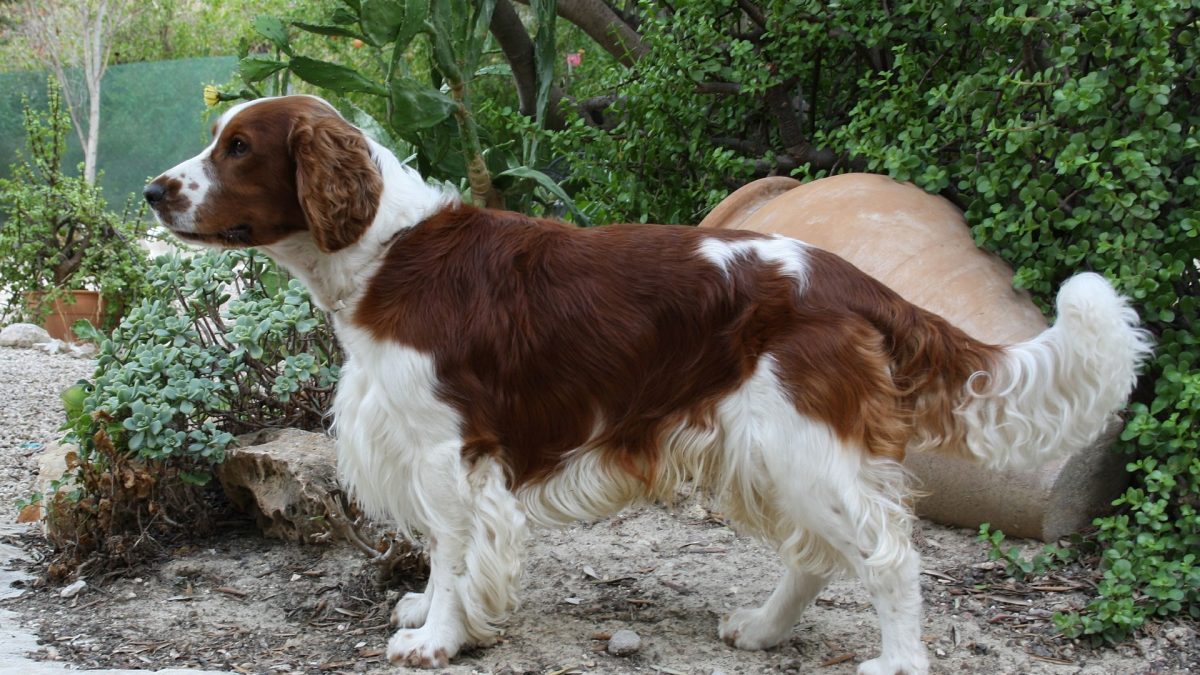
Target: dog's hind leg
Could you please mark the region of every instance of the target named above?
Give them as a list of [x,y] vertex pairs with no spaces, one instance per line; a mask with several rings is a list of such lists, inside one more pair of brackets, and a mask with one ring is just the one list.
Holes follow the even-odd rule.
[[[858,444],[845,441],[830,424],[798,410],[788,390],[777,380],[775,360],[763,357],[754,376],[736,393],[721,403],[718,411],[723,432],[722,463],[712,481],[724,508],[742,525],[777,544],[789,570],[778,588],[762,607],[737,611],[722,623],[721,636],[740,648],[766,648],[786,638],[803,609],[820,590],[826,575],[839,566],[854,570],[862,580],[879,615],[883,645],[881,656],[860,665],[860,673],[887,675],[922,675],[928,671],[928,661],[920,636],[919,558],[910,540],[912,516],[906,504],[906,478],[902,466],[887,451],[873,457]],[[903,445],[899,434],[883,425],[869,426],[866,436],[877,440],[885,451]],[[865,400],[864,409],[872,402],[886,413],[888,404],[886,387],[879,397]]]
[[731,646],[746,650],[768,649],[778,644],[788,637],[804,611],[829,581],[830,575],[813,573],[794,566],[788,566],[778,585],[764,604],[755,608],[741,608],[722,618],[719,628],[719,636]]
[[387,656],[392,663],[423,667],[444,667],[463,646],[489,644],[494,640],[498,626],[516,606],[517,588],[526,537],[525,515],[506,485],[503,469],[491,458],[483,458],[475,461],[456,476],[445,476],[447,485],[425,484],[421,490],[437,503],[429,505],[429,522],[431,575],[425,594],[411,596],[406,608],[397,607],[396,613],[428,603],[427,614],[420,628],[399,629],[388,642]]
[[912,516],[904,499],[905,476],[902,467],[892,459],[867,456],[837,444],[835,463],[842,463],[847,471],[835,471],[829,475],[826,489],[811,492],[813,498],[804,500],[806,526],[840,554],[849,568],[854,570],[868,592],[879,619],[882,642],[881,656],[860,664],[858,672],[863,675],[923,675],[928,672],[928,660],[921,636],[920,562],[911,540]]

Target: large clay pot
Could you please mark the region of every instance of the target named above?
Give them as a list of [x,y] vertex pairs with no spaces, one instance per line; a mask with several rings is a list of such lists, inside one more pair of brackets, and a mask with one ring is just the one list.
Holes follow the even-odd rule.
[[[946,318],[977,339],[994,344],[1010,344],[1032,338],[1047,327],[1043,316],[1026,294],[1012,289],[1012,269],[995,256],[976,248],[961,212],[945,199],[886,177],[868,174],[843,174],[803,184],[789,178],[768,178],[748,184],[728,197],[701,223],[702,227],[735,228],[786,235],[834,252],[883,282],[908,300]],[[936,452],[910,453],[906,465],[919,479],[918,513],[934,520],[973,528],[986,521],[1010,534],[1050,540],[1084,527],[1122,491],[1126,478],[1122,461],[1103,443],[1034,470],[996,472],[965,459]]]
[[[94,326],[100,326],[104,311],[104,302],[99,292],[87,290],[69,291],[70,298],[51,300],[43,326],[52,338],[74,343],[77,339],[70,327],[80,319],[86,320]],[[43,302],[43,293],[29,293],[29,307],[42,307]]]

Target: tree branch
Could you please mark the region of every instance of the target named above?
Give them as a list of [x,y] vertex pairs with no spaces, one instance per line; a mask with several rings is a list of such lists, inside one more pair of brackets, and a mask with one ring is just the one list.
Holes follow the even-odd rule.
[[[140,8],[130,0],[24,0],[23,5],[25,31],[37,50],[39,59],[53,70],[59,81],[75,131],[85,152],[85,180],[91,184],[95,179],[100,121],[100,93],[102,80],[111,56],[114,34],[132,18]],[[84,89],[75,92],[66,74],[69,67],[79,67]],[[85,95],[87,114],[84,118]]]
[[[497,0],[492,16],[490,26],[491,33],[495,37],[512,69],[519,99],[520,113],[531,118],[535,117],[537,94],[537,75],[533,44],[519,16],[508,0]],[[545,113],[544,128],[553,130],[562,129],[565,123],[558,105],[564,93],[557,85],[552,85]]]
[[[645,44],[640,35],[619,15],[601,0],[557,0],[557,14],[581,29],[594,41],[625,66],[630,67],[649,51],[649,46]],[[529,0],[517,0],[527,5]]]
[[739,0],[739,5],[749,18],[761,29],[765,29],[767,24],[767,20],[762,10],[756,5],[748,0]]
[[789,91],[795,84],[794,79],[771,86],[765,91],[764,98],[767,107],[776,118],[783,146],[790,154],[795,154],[807,144],[800,117],[799,112],[790,100]]
[[697,93],[706,94],[731,95],[736,95],[742,93],[742,84],[733,82],[702,82],[696,84],[695,89]]

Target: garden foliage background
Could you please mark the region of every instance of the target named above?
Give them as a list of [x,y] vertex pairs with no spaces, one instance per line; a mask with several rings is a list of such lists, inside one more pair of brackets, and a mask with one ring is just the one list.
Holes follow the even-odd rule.
[[[545,1],[519,15],[539,45],[558,44],[554,61],[538,61],[538,114],[514,90],[523,67],[489,38],[472,54],[469,93],[450,80],[430,34],[418,34],[396,62],[378,48],[387,41],[363,22],[364,13],[393,5],[401,17],[424,1],[299,3],[285,18],[326,29],[324,36],[281,23],[256,37],[248,19],[241,29],[261,46],[252,68],[284,85],[283,73],[296,70],[291,86],[324,94],[382,121],[402,157],[418,151],[418,161],[465,183],[461,168],[432,161],[430,135],[395,115],[393,88],[337,85],[324,76],[325,87],[305,87],[296,58],[321,59],[361,74],[365,81],[386,81],[398,67],[435,93],[425,95],[407,83],[404,96],[426,96],[443,116],[466,106],[493,172],[520,163],[559,181],[579,211],[595,222],[695,222],[733,188],[757,176],[789,173],[805,180],[854,169],[882,173],[945,196],[963,209],[977,242],[1014,265],[1017,285],[1029,289],[1044,308],[1063,279],[1086,268],[1102,272],[1131,297],[1157,341],[1157,354],[1142,378],[1116,451],[1128,458],[1131,484],[1114,515],[1096,520],[1103,580],[1087,610],[1057,618],[1063,632],[1119,641],[1150,617],[1182,614],[1200,619],[1200,456],[1200,348],[1197,344],[1200,240],[1200,30],[1197,0],[1060,0],[1052,2],[933,0],[894,2],[791,0],[693,0],[593,3],[559,0],[557,29],[549,32]],[[530,183],[511,207],[566,214],[555,194]],[[604,8],[621,41],[588,30],[582,6]],[[480,7],[513,9],[508,0],[453,0],[475,17]],[[438,151],[462,144],[442,135]],[[440,90],[445,82],[456,98],[447,105]],[[297,47],[279,30],[306,37]],[[197,90],[176,100],[200,102]]]
[[[112,204],[122,204],[127,194],[139,194],[147,179],[191,156],[206,143],[210,125],[197,92],[207,83],[226,80],[236,65],[236,57],[232,55],[112,65],[105,76],[102,91],[102,131],[98,153],[99,182]],[[25,71],[0,73],[0,162],[0,178],[10,177],[10,164],[26,144],[22,125],[22,101],[25,97],[36,110],[46,107],[46,73]],[[73,170],[84,158],[75,133],[67,135],[68,147],[65,164]]]

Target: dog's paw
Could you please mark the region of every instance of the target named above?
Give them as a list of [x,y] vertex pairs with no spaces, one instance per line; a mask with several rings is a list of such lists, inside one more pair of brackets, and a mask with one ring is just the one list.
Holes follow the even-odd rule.
[[417,629],[397,631],[389,640],[386,655],[391,664],[404,666],[426,668],[438,668],[448,666],[451,658],[458,654],[461,643],[438,635],[427,627]]
[[743,608],[723,617],[719,625],[719,634],[722,640],[733,647],[749,651],[768,649],[779,644],[791,633],[792,626],[775,625],[767,620],[760,608]]
[[405,594],[397,603],[390,614],[390,626],[400,628],[418,628],[424,625],[430,606],[430,597],[428,593],[409,593]]
[[929,671],[928,659],[922,653],[907,659],[900,659],[880,657],[863,662],[858,667],[857,671],[858,675],[927,675]]

